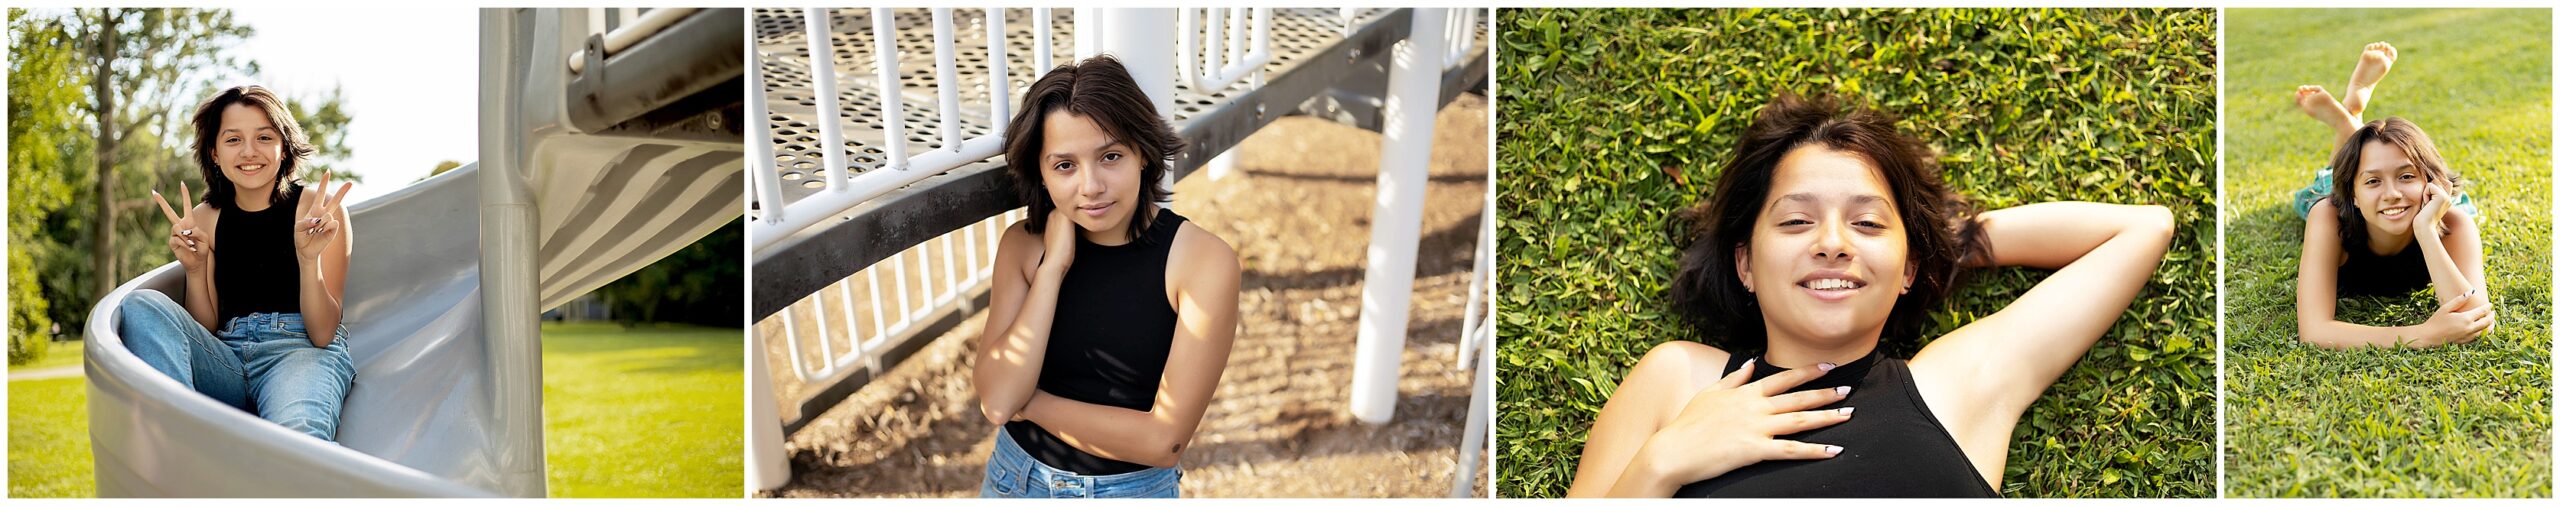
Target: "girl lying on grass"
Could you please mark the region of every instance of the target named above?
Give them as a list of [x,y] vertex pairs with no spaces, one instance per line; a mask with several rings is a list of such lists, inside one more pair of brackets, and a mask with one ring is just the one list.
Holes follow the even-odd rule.
[[[2397,117],[2362,124],[2361,118],[2373,90],[2396,60],[2396,47],[2378,41],[2365,47],[2342,102],[2317,85],[2304,85],[2296,90],[2295,101],[2304,113],[2332,128],[2336,135],[2331,163],[2317,172],[2311,185],[2295,193],[2295,209],[2305,220],[2296,296],[2301,341],[2328,349],[2400,346],[2422,348],[2471,342],[2494,327],[2494,316],[2486,290],[2478,212],[2463,192],[2464,181],[2441,158],[2426,134],[2415,124]],[[2371,326],[2335,318],[2338,298],[2364,296],[2401,297],[2432,286],[2438,307],[2426,322],[2402,327]]]
[[[1898,130],[1891,115],[1815,98],[1782,95],[1760,110],[1719,176],[1711,201],[1686,213],[1696,228],[1670,287],[1674,308],[1704,330],[1705,342],[1674,341],[1653,348],[1628,372],[1599,414],[1589,435],[1569,496],[1793,496],[1988,497],[1997,495],[2013,432],[2022,414],[2110,328],[2146,284],[2173,240],[2173,215],[2164,207],[2072,202],[2042,203],[1972,214],[1962,197],[1950,193],[1926,144]],[[2049,269],[2055,272],[1996,313],[1939,336],[1909,359],[1879,356],[1883,341],[1916,342],[1930,327],[1930,315],[1957,290],[1960,270],[2001,266]]]

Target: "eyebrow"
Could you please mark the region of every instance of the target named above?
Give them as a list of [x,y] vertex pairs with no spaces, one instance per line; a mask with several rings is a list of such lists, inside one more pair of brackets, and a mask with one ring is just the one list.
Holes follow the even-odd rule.
[[[1778,200],[1787,201],[1795,201],[1810,204],[1818,203],[1820,199],[1816,195],[1809,193],[1794,193],[1781,196]],[[1886,200],[1883,196],[1871,194],[1859,194],[1849,198],[1852,205],[1880,202]]]
[[[1106,138],[1106,141],[1091,150],[1096,152],[1107,150],[1115,146],[1125,146],[1125,143],[1115,138]],[[1069,158],[1075,153],[1072,151],[1056,151],[1048,154],[1043,158],[1052,160],[1065,158]]]
[[[263,131],[275,131],[280,133],[280,130],[272,126],[265,127],[261,127],[254,130]],[[239,129],[233,128],[235,129],[224,129],[219,133],[224,133],[226,134],[243,132]]]
[[2386,172],[2403,170],[2415,167],[2413,162],[2404,160],[2400,164],[2373,168],[2362,169],[2358,171],[2358,175],[2368,174],[2376,172]]

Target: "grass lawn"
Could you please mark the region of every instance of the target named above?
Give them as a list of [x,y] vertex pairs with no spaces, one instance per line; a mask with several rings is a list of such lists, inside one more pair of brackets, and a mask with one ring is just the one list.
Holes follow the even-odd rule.
[[739,329],[683,326],[645,326],[627,330],[611,324],[543,325],[546,439],[550,495],[557,497],[742,497],[745,490],[742,466],[744,373],[742,333]]
[[[550,495],[562,497],[742,497],[743,344],[738,329],[672,326],[625,329],[609,324],[544,325],[545,423]],[[9,496],[16,497],[95,497],[89,441],[84,379],[75,377],[9,383]],[[57,346],[47,354],[79,355],[76,346]]]
[[[2550,195],[2550,11],[2439,10],[2431,11],[2232,9],[2228,34],[2226,209],[2230,238],[2228,257],[2227,492],[2232,497],[2302,496],[2331,497],[2549,496],[2550,490]],[[2426,130],[2447,162],[2463,175],[2486,219],[2483,237],[2499,329],[2475,344],[2429,350],[2323,351],[2297,341],[2293,292],[2304,222],[2291,214],[2290,197],[2329,156],[2332,131],[2301,114],[2290,101],[2295,86],[2316,83],[2339,94],[2363,44],[2386,40],[2399,48],[2400,59],[2375,92],[2365,118],[2406,117]],[[2339,319],[2381,325],[2410,325],[2423,321],[2435,307],[2428,298],[2342,300]]]
[[[8,440],[9,498],[95,497],[96,493],[93,479],[86,404],[85,379],[76,376],[56,379],[8,382],[9,425]],[[64,347],[56,346],[51,353],[61,353]]]
[[[2110,333],[2025,414],[2011,444],[2001,492],[2007,496],[2213,497],[2215,305],[2215,23],[2213,10],[1589,10],[1506,10],[1500,14],[1499,232],[1500,319],[1497,443],[1502,497],[1559,497],[1571,481],[1587,428],[1622,376],[1648,348],[1692,333],[1668,311],[1664,291],[1678,255],[1676,211],[1704,200],[1717,170],[1753,113],[1780,89],[1850,95],[1906,118],[1902,126],[1932,144],[1954,187],[1987,210],[2055,199],[2166,205],[2177,215],[2178,237],[2151,284]],[[1941,332],[2003,307],[2047,273],[2008,269],[1986,272],[1941,313]]]

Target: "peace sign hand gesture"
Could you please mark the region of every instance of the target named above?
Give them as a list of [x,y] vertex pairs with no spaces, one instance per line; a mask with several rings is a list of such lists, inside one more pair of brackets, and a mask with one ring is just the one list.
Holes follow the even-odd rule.
[[298,200],[296,215],[294,241],[296,254],[305,265],[312,265],[329,246],[336,243],[344,235],[342,221],[345,215],[340,203],[343,198],[352,187],[352,183],[342,183],[336,192],[327,192],[330,176],[326,171],[322,171],[320,183],[312,188],[327,196],[324,200],[315,195],[308,195]]
[[[168,245],[184,269],[193,272],[200,272],[210,258],[210,235],[198,230],[192,219],[192,206],[188,206],[184,213],[173,209],[170,203],[155,189],[150,193],[171,224],[168,236]],[[194,193],[181,181],[182,199],[191,199]]]

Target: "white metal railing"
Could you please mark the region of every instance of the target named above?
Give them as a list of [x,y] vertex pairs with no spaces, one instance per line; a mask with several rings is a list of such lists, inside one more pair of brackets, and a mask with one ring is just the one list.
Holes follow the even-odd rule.
[[[1273,11],[1269,8],[1235,9],[1218,8],[1182,8],[1178,10],[1177,35],[1177,74],[1182,84],[1198,93],[1210,93],[1223,89],[1263,68],[1272,58],[1269,42]],[[1194,39],[1206,39],[1206,50],[1200,50]],[[1208,22],[1200,20],[1204,10]],[[1249,23],[1250,29],[1249,39],[1246,30]]]
[[[589,9],[590,26],[599,30],[606,26],[606,16],[618,13],[628,22],[603,34],[603,51],[608,56],[618,53],[641,40],[700,10],[695,8],[660,8],[637,14],[635,9]],[[586,51],[582,48],[572,53],[568,61],[568,67],[572,73],[582,73]]]
[[[965,303],[991,278],[995,250],[1004,229],[1028,215],[1019,208],[975,223],[907,249],[814,293],[770,317],[779,319],[793,377],[804,383],[832,377],[854,367],[880,369],[880,350],[895,348],[910,339],[923,338],[915,329],[944,309]],[[802,335],[803,321],[815,327],[814,335]],[[868,297],[857,297],[856,285],[867,285]],[[918,273],[909,280],[910,263]],[[883,298],[883,277],[889,286]],[[861,323],[869,322],[867,336]]]
[[1455,68],[1467,61],[1467,56],[1474,47],[1478,9],[1452,9],[1448,15],[1444,59],[1442,66],[1443,71]]
[[[936,69],[936,109],[940,126],[937,148],[923,153],[908,154],[894,16],[889,8],[875,8],[871,11],[873,51],[882,119],[885,159],[879,168],[856,175],[847,173],[843,137],[844,123],[833,114],[842,91],[834,69],[836,52],[830,34],[832,18],[828,9],[812,8],[804,10],[814,90],[823,121],[815,121],[824,145],[820,146],[824,189],[795,201],[785,202],[774,157],[769,154],[770,133],[760,133],[752,140],[769,151],[751,160],[748,172],[755,181],[759,214],[748,226],[752,247],[761,249],[831,216],[912,183],[1001,153],[1004,133],[1000,126],[976,137],[965,137],[961,127],[960,88],[965,86],[958,78],[951,8],[932,8]],[[987,8],[988,37],[984,43],[989,62],[988,117],[998,123],[1008,118],[1011,99],[1001,8]],[[766,98],[761,91],[758,65],[749,65],[752,93],[747,94],[751,112],[764,112]],[[1045,40],[1049,9],[1033,9],[1038,36]],[[1051,48],[1044,43],[1032,51],[1045,72]]]

